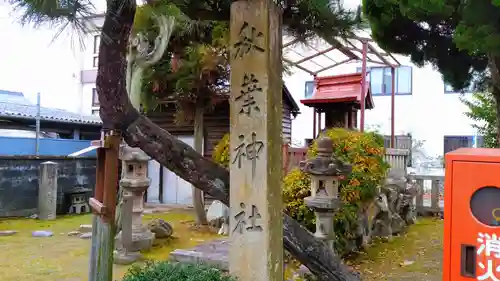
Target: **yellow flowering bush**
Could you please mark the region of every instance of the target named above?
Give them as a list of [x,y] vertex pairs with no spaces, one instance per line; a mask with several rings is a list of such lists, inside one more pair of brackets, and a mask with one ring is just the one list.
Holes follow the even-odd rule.
[[[382,136],[372,132],[361,132],[353,130],[348,130],[341,128],[333,128],[322,133],[332,139],[334,155],[340,160],[352,164],[352,172],[340,182],[340,197],[345,205],[335,213],[334,222],[336,237],[335,243],[337,251],[343,253],[348,241],[355,238],[355,230],[357,226],[357,212],[364,203],[371,202],[377,194],[378,187],[384,182],[389,165],[384,161],[384,144]],[[300,222],[311,231],[315,232],[315,219],[314,212],[304,204],[304,198],[310,196],[310,176],[295,168],[284,177],[282,190],[284,207],[291,217]],[[225,135],[221,141],[216,145],[213,155],[214,161],[226,167],[229,163],[229,135]],[[317,145],[315,140],[308,151],[308,157],[313,157],[317,155]]]
[[[364,203],[372,201],[377,194],[378,188],[384,180],[389,166],[384,159],[384,144],[382,136],[371,132],[362,132],[338,128],[334,128],[324,132],[333,142],[333,152],[338,159],[352,165],[352,172],[344,179],[340,181],[340,197],[345,205],[335,213],[334,222],[334,229],[336,234],[335,245],[337,251],[341,253],[345,251],[348,241],[354,239],[357,226],[357,214],[359,209]],[[299,221],[311,231],[315,230],[314,213],[304,204],[304,198],[310,196],[310,186],[302,183],[310,182],[310,176],[298,170],[293,170],[284,179],[283,189],[285,208],[292,217]],[[317,153],[317,144],[315,140],[308,151],[308,157],[315,157]]]
[[212,155],[213,160],[221,165],[225,167],[229,166],[230,159],[229,150],[229,134],[225,134],[223,137],[214,148]]

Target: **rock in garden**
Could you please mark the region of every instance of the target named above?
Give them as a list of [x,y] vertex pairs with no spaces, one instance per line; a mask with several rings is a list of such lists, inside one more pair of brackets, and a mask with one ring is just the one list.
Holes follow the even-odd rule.
[[42,231],[33,231],[32,234],[33,237],[49,237],[53,236],[53,232],[49,231],[45,231],[41,230]]
[[84,239],[90,239],[92,236],[92,232],[86,232],[88,233],[84,233],[79,236],[79,238]]
[[0,231],[0,236],[11,236],[17,233],[17,231],[9,230],[3,230],[5,231]]
[[77,231],[70,231],[72,232],[68,232],[67,235],[70,236],[76,236],[81,234],[81,232]]
[[228,208],[224,204],[217,200],[214,200],[210,206],[207,211],[207,220],[209,221],[209,225],[216,228],[220,228],[222,225],[227,215],[228,217]]
[[82,225],[84,224],[80,225],[79,230],[79,232],[84,233],[88,232],[92,232],[92,225]]
[[152,232],[154,233],[156,238],[167,238],[173,235],[173,229],[171,225],[163,220],[156,218],[158,219],[153,219],[148,225],[148,229]]
[[404,260],[401,264],[400,262],[400,266],[408,266],[413,264],[416,262],[409,260]]

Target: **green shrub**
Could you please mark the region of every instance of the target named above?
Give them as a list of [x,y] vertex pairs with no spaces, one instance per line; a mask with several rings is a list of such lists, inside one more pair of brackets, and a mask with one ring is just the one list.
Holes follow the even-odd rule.
[[135,266],[131,267],[124,277],[122,281],[235,281],[237,280],[218,269],[202,265],[197,265],[177,263],[167,262],[155,262],[153,263],[147,263],[144,267]]

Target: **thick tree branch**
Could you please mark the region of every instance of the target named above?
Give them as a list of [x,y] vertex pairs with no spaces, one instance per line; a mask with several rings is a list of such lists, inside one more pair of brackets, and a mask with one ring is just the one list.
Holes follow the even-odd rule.
[[[229,170],[203,157],[192,148],[161,128],[145,117],[140,116],[127,130],[125,134],[125,139],[128,144],[140,148],[164,166],[188,182],[229,206]],[[333,253],[325,243],[317,239],[305,228],[286,214],[284,214],[284,248],[291,253],[295,258],[305,265],[322,281],[357,281],[361,280],[357,274],[352,272],[343,264],[338,256]]]
[[[161,164],[182,178],[225,204],[229,206],[229,171],[208,159],[204,158],[193,149],[137,112],[132,106],[127,94],[125,81],[127,44],[134,17],[136,5],[134,0],[108,0],[107,10],[104,24],[102,29],[105,39],[100,47],[97,86],[101,108],[100,114],[105,128],[121,130],[127,143],[132,146],[140,148]],[[307,266],[321,281],[360,281],[359,276],[351,272],[341,263],[340,258],[333,253],[325,243],[314,238],[312,234],[284,213],[284,247],[303,264]]]

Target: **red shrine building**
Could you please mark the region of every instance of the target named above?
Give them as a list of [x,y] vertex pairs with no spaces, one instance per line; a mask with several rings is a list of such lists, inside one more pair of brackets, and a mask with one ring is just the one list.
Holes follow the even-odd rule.
[[[314,130],[314,135],[325,129],[321,127],[322,120],[320,120],[324,114],[324,120],[325,128],[333,128],[336,127],[353,129],[357,129],[358,122],[357,117],[358,110],[365,109],[372,109],[374,105],[370,91],[369,82],[364,80],[361,73],[346,74],[333,76],[319,77],[315,77],[315,89],[312,97],[301,100],[301,103],[314,109]],[[361,83],[366,83],[365,88]]]

